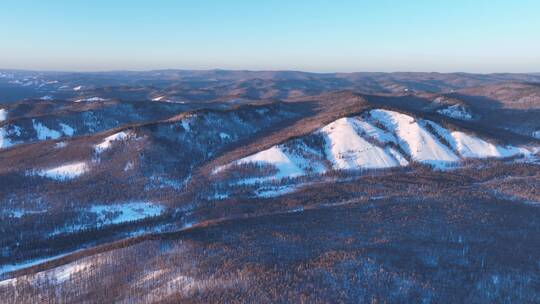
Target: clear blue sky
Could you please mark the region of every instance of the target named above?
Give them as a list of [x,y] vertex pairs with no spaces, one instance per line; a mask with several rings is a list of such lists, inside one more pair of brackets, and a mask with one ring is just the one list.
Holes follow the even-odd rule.
[[540,0],[376,0],[370,1],[264,0],[169,0],[0,0],[0,68],[67,70],[100,70],[123,69],[140,70],[170,68],[197,69],[221,68],[226,69],[280,69],[318,71],[399,71],[540,72]]

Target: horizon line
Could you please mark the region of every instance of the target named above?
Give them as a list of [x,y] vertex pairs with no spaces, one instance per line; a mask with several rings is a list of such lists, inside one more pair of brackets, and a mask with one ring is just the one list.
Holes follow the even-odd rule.
[[176,71],[195,72],[223,71],[226,72],[251,72],[255,73],[276,72],[304,73],[307,74],[376,74],[397,74],[401,73],[432,74],[470,74],[485,75],[508,74],[538,75],[540,72],[474,72],[454,71],[450,72],[430,71],[415,71],[399,70],[387,72],[379,71],[365,71],[343,72],[338,71],[328,72],[302,70],[290,69],[236,69],[216,68],[200,69],[178,68],[145,69],[121,69],[99,70],[93,70],[47,69],[35,69],[13,68],[6,68],[0,67],[0,71],[27,72],[56,73],[114,73],[123,72],[127,73],[148,72]]

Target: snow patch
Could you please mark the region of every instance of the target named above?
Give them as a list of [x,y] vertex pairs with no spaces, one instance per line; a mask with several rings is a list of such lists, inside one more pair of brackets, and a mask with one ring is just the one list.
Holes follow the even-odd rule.
[[7,117],[8,111],[4,109],[0,109],[0,122],[7,120]]
[[46,213],[48,211],[46,210],[21,210],[13,209],[15,210],[10,210],[6,212],[4,212],[4,214],[10,217],[16,218],[20,218],[26,215]]
[[82,86],[76,86],[78,87],[74,87],[73,90],[74,91],[80,91],[82,88]]
[[35,171],[30,173],[32,175],[36,175],[62,181],[65,180],[73,179],[80,176],[89,171],[88,165],[84,162],[76,162],[67,164],[47,169]]
[[64,141],[60,141],[62,142],[58,142],[55,144],[55,148],[59,149],[62,148],[66,147],[67,145],[68,144]]
[[128,161],[124,167],[124,172],[126,172],[133,169],[134,167],[134,166],[133,162],[129,161]]
[[8,137],[13,135],[20,136],[21,134],[21,128],[15,125],[14,125],[9,128],[10,126],[6,125],[2,127],[0,127],[0,149],[5,148],[7,148],[12,146],[17,143],[13,141]]
[[271,198],[295,192],[298,188],[295,186],[281,186],[283,187],[267,188],[262,188],[255,191],[256,195],[256,197],[267,198]]
[[[69,254],[70,253],[64,253],[66,254],[61,254],[49,257],[43,258],[34,259],[19,263],[8,264],[0,266],[0,275],[10,272],[16,271],[17,270],[27,268],[36,265],[63,257]],[[18,279],[16,278],[12,278],[14,279],[3,280],[5,281],[0,281],[0,286],[4,286],[8,284],[13,283]]]
[[532,136],[535,138],[540,139],[540,130],[538,130],[534,132],[533,131]]
[[123,131],[116,133],[107,137],[100,143],[94,146],[96,154],[97,153],[101,153],[111,148],[113,142],[118,141],[122,141],[127,139],[133,135],[131,132],[127,131]]
[[6,148],[12,146],[12,142],[11,141],[8,137],[8,133],[5,127],[1,127],[0,130],[0,149]]
[[58,284],[68,280],[74,275],[83,271],[85,271],[89,268],[90,268],[92,264],[88,262],[81,262],[77,261],[69,264],[58,267],[53,269],[51,273],[51,274]]
[[304,171],[297,166],[286,153],[283,152],[280,147],[275,146],[268,149],[242,159],[236,162],[237,164],[256,163],[274,166],[279,172],[272,178],[279,179],[289,177],[294,177],[299,176],[304,174]]
[[144,218],[158,216],[162,214],[164,210],[163,206],[149,202],[131,202],[127,203],[114,205],[95,205],[90,208],[90,212],[97,214],[98,222],[99,222],[105,225],[112,224],[116,224],[144,219]]
[[62,134],[56,130],[50,129],[41,123],[34,119],[32,119],[33,128],[34,128],[37,134],[37,137],[39,140],[54,139],[60,138]]
[[464,106],[457,104],[441,109],[437,110],[438,113],[455,119],[464,120],[471,120],[472,116],[467,110]]
[[182,119],[181,121],[182,127],[183,127],[185,131],[191,131],[191,128],[189,122],[190,122],[189,119]]
[[49,95],[44,95],[46,96],[43,96],[39,99],[41,100],[48,101],[53,100],[53,97]]
[[99,97],[91,97],[89,98],[78,99],[74,101],[77,103],[84,102],[90,102],[105,101],[106,99]]
[[229,194],[225,193],[217,193],[213,195],[208,197],[208,200],[223,200],[229,198]]
[[75,132],[75,129],[68,125],[63,123],[61,123],[59,124],[62,130],[62,133],[67,136],[73,136]]

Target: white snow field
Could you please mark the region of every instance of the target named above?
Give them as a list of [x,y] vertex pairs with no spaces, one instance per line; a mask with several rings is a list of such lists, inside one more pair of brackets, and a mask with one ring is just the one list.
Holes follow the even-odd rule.
[[75,129],[67,124],[61,123],[59,124],[62,130],[62,133],[67,136],[73,136],[75,132]]
[[111,148],[114,141],[122,141],[127,139],[133,135],[131,132],[127,131],[122,131],[117,133],[116,133],[107,137],[100,143],[95,145],[94,148],[96,153],[101,153]]
[[458,151],[462,158],[479,158],[498,157],[500,158],[513,156],[519,154],[523,154],[525,155],[530,154],[530,151],[524,148],[521,148],[509,146],[505,147],[491,143],[476,136],[460,131],[450,131],[435,123],[430,121],[425,122],[432,126],[435,131],[442,137],[443,137],[453,150]]
[[32,119],[33,128],[35,129],[38,140],[55,139],[60,138],[62,134],[56,130],[50,129],[41,123],[34,119]]
[[449,163],[458,161],[459,157],[453,153],[450,149],[443,144],[432,134],[427,130],[414,118],[408,115],[397,112],[386,110],[370,110],[371,118],[376,120],[383,125],[390,131],[395,134],[398,139],[400,147],[413,159],[420,162],[430,164],[439,168],[444,168]]
[[0,109],[0,122],[7,120],[8,111],[4,109]]
[[29,174],[36,175],[53,179],[62,181],[65,180],[73,179],[80,176],[89,171],[89,168],[86,162],[75,162],[67,164],[47,169],[34,171]]
[[373,145],[360,136],[357,131],[357,126],[355,125],[356,119],[352,118],[341,118],[322,128],[321,132],[326,135],[327,149],[326,154],[333,165],[333,169],[341,169],[380,168],[386,168],[399,166],[399,161],[390,154],[386,152],[383,148]]
[[269,165],[273,165],[278,171],[273,178],[280,179],[286,177],[293,177],[303,175],[304,171],[299,167],[295,163],[287,154],[283,152],[279,146],[275,146],[271,148],[260,152],[242,159],[236,163],[238,164],[249,163],[256,163]]

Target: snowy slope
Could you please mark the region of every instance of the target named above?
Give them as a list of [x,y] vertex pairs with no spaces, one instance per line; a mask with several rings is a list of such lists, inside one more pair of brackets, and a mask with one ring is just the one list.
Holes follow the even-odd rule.
[[66,164],[51,168],[42,170],[38,170],[29,174],[36,175],[53,179],[62,181],[65,180],[73,179],[82,175],[89,171],[88,165],[84,162],[76,162],[72,163]]
[[528,154],[529,152],[527,149],[514,147],[505,147],[491,143],[476,136],[459,131],[450,131],[433,122],[429,121],[427,123],[431,125],[435,131],[449,143],[452,148],[460,154],[462,158],[477,158],[500,157],[508,157],[520,154]]
[[95,145],[94,148],[96,153],[101,153],[111,148],[113,142],[125,140],[134,134],[127,132],[122,131],[117,133],[116,133],[107,137],[101,142],[100,143]]
[[275,166],[278,172],[275,176],[276,179],[287,177],[293,177],[303,175],[304,171],[296,164],[292,158],[282,151],[282,150],[279,146],[275,146],[271,148],[260,152],[242,159],[236,163],[238,164],[249,163],[256,163]]
[[368,142],[358,134],[355,124],[356,118],[342,118],[322,128],[321,132],[326,135],[327,149],[326,154],[333,165],[333,169],[350,169],[373,168],[385,168],[399,166],[399,162],[390,154],[383,149]]
[[453,153],[450,149],[443,144],[432,134],[414,118],[408,115],[397,112],[385,110],[370,110],[371,118],[376,120],[382,124],[396,136],[402,149],[413,159],[420,162],[430,164],[439,167],[443,167],[449,163],[458,161],[459,157]]
[[[454,165],[462,159],[470,158],[505,157],[530,154],[536,149],[497,145],[463,131],[449,130],[429,120],[417,119],[409,115],[393,111],[377,109],[365,113],[359,117],[349,117],[341,118],[325,126],[312,134],[323,136],[323,144],[318,147],[309,147],[300,139],[295,139],[233,162],[237,164],[256,163],[273,166],[278,172],[269,178],[275,179],[327,172],[329,170],[353,170],[387,168],[409,165],[410,160],[430,165],[436,168],[443,169]],[[228,165],[217,169],[214,172],[235,167]]]
[[36,132],[38,140],[55,139],[61,137],[61,133],[55,130],[51,129],[34,119],[32,121],[33,127]]

